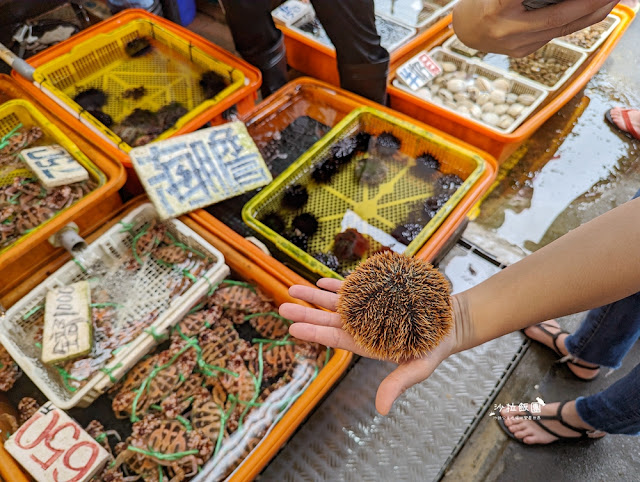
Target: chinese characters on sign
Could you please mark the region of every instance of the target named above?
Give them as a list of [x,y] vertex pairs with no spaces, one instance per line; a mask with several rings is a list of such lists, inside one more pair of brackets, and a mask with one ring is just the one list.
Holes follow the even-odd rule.
[[42,353],[41,358],[44,363],[56,363],[87,354],[91,351],[92,343],[92,322],[90,304],[90,288],[87,281],[81,281],[70,285],[61,287],[47,292],[45,307],[45,315],[42,344]]
[[[493,411],[488,415],[501,419],[512,417],[516,417],[531,420],[540,420],[541,408],[545,403],[540,398],[538,401],[530,403],[508,404],[505,405],[501,404],[494,404]],[[509,415],[506,415],[507,411]]]
[[38,481],[76,482],[83,482],[89,480],[102,469],[110,456],[106,450],[102,447],[79,426],[75,421],[49,402],[41,408],[15,433],[4,444],[7,451]]
[[397,76],[408,86],[413,90],[418,90],[423,87],[435,77],[442,73],[442,68],[425,52],[421,52],[400,67],[397,71]]
[[274,19],[283,23],[284,25],[289,26],[301,19],[312,10],[311,4],[297,0],[289,0],[282,4],[272,11],[272,15]]
[[263,186],[273,179],[255,144],[248,134],[243,123],[234,122],[221,126],[207,129],[133,149],[130,154],[134,166],[148,195],[154,204],[161,218],[165,220]]
[[83,181],[89,179],[89,172],[63,148],[58,145],[47,145],[22,150],[21,155],[24,161],[34,173],[46,188],[51,188]]

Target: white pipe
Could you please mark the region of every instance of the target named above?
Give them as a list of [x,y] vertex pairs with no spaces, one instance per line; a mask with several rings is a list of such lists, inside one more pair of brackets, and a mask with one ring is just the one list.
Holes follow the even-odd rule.
[[88,245],[82,237],[78,234],[79,228],[75,223],[69,223],[49,239],[49,242],[55,247],[62,247],[69,252],[72,256],[79,251],[86,249]]

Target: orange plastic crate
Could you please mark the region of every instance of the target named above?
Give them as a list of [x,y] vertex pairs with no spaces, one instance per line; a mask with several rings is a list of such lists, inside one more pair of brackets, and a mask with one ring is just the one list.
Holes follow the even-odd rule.
[[[416,97],[390,84],[388,88],[389,100],[391,107],[416,119],[440,129],[489,153],[502,163],[545,122],[581,90],[598,71],[630,24],[636,14],[627,7],[619,5],[611,12],[622,19],[599,49],[595,51],[566,83],[564,88],[552,93],[536,111],[511,134],[501,134],[474,121]],[[395,71],[398,67],[421,51],[432,49],[454,33],[450,26],[451,14],[440,28],[440,32],[433,34],[430,40],[421,42],[408,51],[390,72],[389,80],[395,79]]]
[[[336,86],[340,85],[335,49],[319,43],[300,33],[288,27],[278,24],[277,27],[283,32],[287,55],[287,62],[289,66],[305,74]],[[430,27],[414,36],[410,41],[390,53],[390,69],[396,69],[409,51],[413,51],[415,47],[429,41],[433,35],[438,33],[450,23],[450,16],[448,15]]]
[[[253,111],[242,118],[252,136],[260,147],[260,138],[268,136],[270,132],[283,129],[300,115],[306,115],[328,126],[332,127],[354,109],[363,106],[369,106],[414,124],[476,153],[486,161],[485,170],[473,189],[464,196],[452,212],[418,252],[415,256],[432,261],[440,250],[464,221],[468,213],[490,187],[496,177],[497,163],[492,156],[443,132],[421,123],[407,116],[352,93],[314,79],[302,77],[291,82],[258,105]],[[268,258],[275,263],[280,264],[274,258]],[[227,233],[234,233],[231,229],[227,228]]]
[[66,135],[104,174],[107,179],[105,183],[51,220],[40,229],[26,236],[20,241],[0,255],[0,297],[6,295],[14,287],[45,263],[47,258],[53,253],[59,253],[63,251],[52,246],[46,239],[68,223],[74,222],[80,227],[80,234],[85,234],[95,228],[106,215],[122,204],[118,191],[126,181],[123,166],[90,144],[71,129],[51,115],[11,78],[6,75],[0,75],[0,102],[16,99],[22,99],[31,102],[43,115]]
[[[174,35],[180,37],[210,56],[242,72],[245,77],[245,85],[207,110],[192,118],[173,133],[174,136],[194,131],[208,122],[219,124],[224,122],[223,113],[234,107],[239,115],[245,113],[253,108],[261,82],[261,75],[259,70],[192,32],[171,22],[139,9],[128,9],[75,35],[69,39],[30,58],[29,63],[36,69],[71,51],[76,46],[91,39],[94,35],[108,33],[131,22],[141,20],[151,21]],[[59,104],[60,99],[51,98],[35,84],[21,77],[17,72],[13,71],[12,75],[18,83],[49,110],[91,142],[95,144],[117,159],[127,168],[128,174],[135,176],[130,160],[127,154],[98,135],[89,127]]]

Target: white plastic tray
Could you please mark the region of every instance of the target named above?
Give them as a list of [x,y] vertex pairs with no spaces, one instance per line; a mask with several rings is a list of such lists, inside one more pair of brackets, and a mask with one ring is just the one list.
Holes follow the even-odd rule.
[[[499,78],[503,78],[510,82],[510,89],[507,93],[526,94],[537,96],[535,102],[531,105],[525,108],[508,129],[503,129],[486,123],[479,119],[474,118],[461,114],[457,111],[444,105],[438,104],[438,106],[456,114],[470,119],[474,122],[481,124],[503,134],[512,132],[526,120],[538,107],[545,99],[548,95],[548,91],[542,88],[536,83],[530,81],[520,76],[513,75],[512,73],[490,66],[455,53],[446,51],[439,46],[428,53],[437,63],[450,62],[456,64],[458,68],[463,67],[465,71],[472,75],[480,75],[492,80]],[[393,79],[393,85],[409,93],[426,102],[431,101],[419,95],[397,79]]]
[[[591,53],[598,49],[611,34],[616,27],[621,21],[620,17],[610,14],[601,23],[606,24],[606,29],[602,33],[595,43],[589,48],[584,48],[569,41],[566,38],[570,36],[561,37],[556,40],[557,42],[574,48],[590,54]],[[588,29],[592,27],[587,27]]]
[[[75,406],[87,407],[113,384],[112,380],[119,379],[156,344],[155,336],[163,335],[188,312],[209,289],[228,275],[229,271],[222,254],[191,229],[178,220],[165,221],[169,232],[180,242],[207,255],[215,260],[214,265],[183,294],[169,301],[171,289],[165,281],[169,278],[163,275],[170,269],[148,260],[136,274],[135,287],[123,308],[123,319],[136,319],[157,309],[161,312],[148,329],[118,351],[101,371],[93,375],[84,386],[72,393],[64,385],[58,372],[40,361],[40,350],[34,344],[33,340],[37,327],[34,322],[42,319],[39,313],[31,314],[34,308],[42,304],[48,290],[92,277],[86,273],[72,260],[56,271],[7,311],[6,315],[0,322],[0,341],[16,362],[49,400],[61,409],[69,409]],[[132,224],[138,228],[157,217],[157,213],[151,204],[145,204],[132,211],[83,251],[83,258],[100,259],[107,267],[120,265],[129,254],[133,236],[132,231],[123,229],[123,225]]]
[[[458,0],[442,1],[438,2],[426,0],[421,2],[413,0],[374,0],[376,14],[408,27],[417,29],[419,31],[427,28],[446,15],[453,9]],[[406,13],[415,10],[416,5],[421,3],[423,7],[422,15],[419,15],[417,21],[412,21]]]

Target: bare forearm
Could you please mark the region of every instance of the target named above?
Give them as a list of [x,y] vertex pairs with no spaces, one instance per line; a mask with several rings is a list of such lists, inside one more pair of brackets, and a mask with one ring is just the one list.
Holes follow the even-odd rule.
[[640,199],[635,199],[576,229],[482,283],[456,296],[457,316],[463,319],[460,336],[460,349],[466,349],[502,335],[545,320],[601,306],[623,298],[640,290]]

